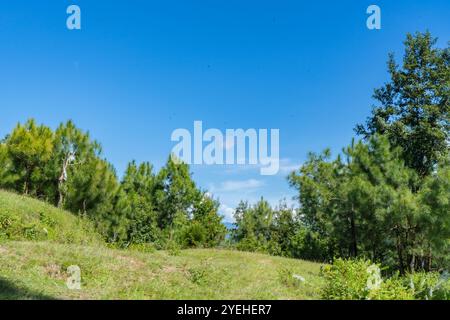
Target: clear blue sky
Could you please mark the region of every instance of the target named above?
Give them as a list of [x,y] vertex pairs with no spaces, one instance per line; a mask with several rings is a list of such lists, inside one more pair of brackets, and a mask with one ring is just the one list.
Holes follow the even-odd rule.
[[[129,160],[149,161],[159,168],[166,160],[174,144],[169,138],[175,128],[192,128],[193,120],[202,120],[206,128],[280,128],[280,154],[282,165],[279,176],[261,176],[257,167],[192,166],[194,178],[201,187],[211,190],[223,203],[221,210],[229,221],[231,210],[241,198],[255,201],[262,195],[275,204],[284,197],[290,200],[295,192],[289,188],[285,178],[288,171],[301,163],[309,151],[319,151],[330,146],[335,153],[351,141],[355,124],[363,121],[371,110],[373,89],[387,80],[386,63],[388,51],[402,55],[402,43],[407,32],[431,30],[432,34],[440,38],[439,45],[443,47],[450,38],[450,0],[368,1],[268,1],[204,0],[154,1],[16,0],[0,5],[0,136],[6,135],[17,123],[32,117],[55,128],[59,122],[71,119],[102,143],[105,156],[114,164],[120,176]],[[380,5],[382,12],[382,30],[372,32],[366,28],[366,8],[371,4]],[[66,7],[71,4],[79,5],[82,12],[82,31],[69,31],[66,27]]]

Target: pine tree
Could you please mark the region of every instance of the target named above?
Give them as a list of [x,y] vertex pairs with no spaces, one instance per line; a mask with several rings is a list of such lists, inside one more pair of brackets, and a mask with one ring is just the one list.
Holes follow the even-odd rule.
[[54,144],[54,135],[50,128],[43,125],[37,125],[33,119],[29,119],[24,125],[18,124],[14,129],[10,135],[6,137],[4,144],[8,158],[11,162],[8,174],[8,186],[19,192],[34,195],[39,197],[43,195],[42,186],[45,185],[47,178],[43,169],[48,163],[52,155]]
[[419,267],[429,270],[433,267],[433,259],[437,260],[437,265],[446,266],[450,265],[450,166],[448,162],[442,162],[431,176],[427,178],[420,193],[422,215],[420,217],[421,223],[424,227],[423,244],[421,250],[424,254],[423,259],[416,262]]
[[69,121],[64,124],[60,124],[55,133],[55,145],[49,174],[53,177],[55,193],[54,196],[54,202],[59,207],[64,207],[65,196],[68,191],[67,188],[70,181],[77,171],[82,170],[87,162],[99,157],[101,153],[101,146],[95,141],[91,141],[89,133],[85,133],[78,129],[72,121]]
[[133,243],[147,243],[159,241],[160,233],[157,227],[157,214],[155,211],[154,189],[155,185],[155,177],[152,166],[146,162],[138,165],[133,161],[128,165],[121,183],[119,201],[116,206],[114,214],[123,216],[122,224],[126,224],[126,241]]
[[156,210],[159,215],[158,220],[158,224],[161,229],[172,228],[174,220],[177,214],[185,215],[187,218],[191,218],[194,202],[200,195],[200,193],[191,177],[188,165],[175,160],[170,156],[165,166],[160,171],[156,177],[155,190],[155,198]]
[[[409,270],[415,270],[417,262],[424,259],[424,253],[420,251],[426,243],[426,230],[434,227],[425,218],[427,214],[421,207],[421,200],[418,194],[412,191],[420,181],[415,171],[407,167],[401,158],[401,149],[391,147],[387,137],[375,135],[366,143],[362,142],[354,143],[344,150],[345,162],[339,157],[333,162],[322,156],[312,156],[299,171],[290,175],[290,181],[299,191],[301,222],[312,232],[318,233],[320,237],[328,239],[328,258],[336,256],[349,257],[365,256],[398,269],[403,273]],[[439,238],[446,236],[441,233]]]
[[391,80],[382,87],[374,91],[374,98],[380,103],[372,110],[372,116],[368,118],[366,125],[357,125],[356,132],[367,138],[375,134],[384,134],[388,136],[392,147],[400,146],[403,151],[403,158],[408,166],[414,169],[422,177],[431,174],[435,166],[441,159],[445,159],[449,153],[450,105],[450,48],[440,49],[436,47],[436,39],[428,32],[407,36],[405,43],[405,52],[402,68],[397,65],[392,53],[389,58],[388,65]]
[[225,226],[222,222],[223,217],[219,215],[218,211],[219,209],[220,203],[205,192],[200,192],[200,196],[195,200],[192,216],[192,220],[194,223],[198,223],[199,227],[203,229],[204,234],[204,238],[203,245],[209,247],[213,247],[221,243],[224,239],[227,231]]

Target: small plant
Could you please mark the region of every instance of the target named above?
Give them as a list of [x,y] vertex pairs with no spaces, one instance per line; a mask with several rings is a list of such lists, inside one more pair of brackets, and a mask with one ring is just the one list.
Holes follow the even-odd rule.
[[16,217],[3,214],[0,213],[0,237],[6,239],[10,239],[14,238],[14,235],[19,234],[21,235],[21,228],[22,226]]
[[281,283],[289,287],[298,287],[306,281],[304,277],[295,273],[293,269],[288,267],[284,267],[278,270],[278,278]]
[[166,249],[169,255],[174,256],[178,256],[181,252],[181,248],[179,244],[176,241],[172,240],[168,240],[166,244]]
[[45,225],[52,228],[56,226],[57,225],[55,221],[52,217],[47,214],[43,212],[40,212],[39,215],[40,221]]
[[40,230],[38,226],[33,224],[32,224],[25,226],[23,229],[23,236],[28,240],[42,240],[46,238],[46,234],[44,230],[42,229]]
[[209,260],[203,260],[200,265],[195,266],[188,269],[189,275],[190,280],[194,283],[200,285],[204,285],[208,283],[213,273],[212,267],[210,264]]

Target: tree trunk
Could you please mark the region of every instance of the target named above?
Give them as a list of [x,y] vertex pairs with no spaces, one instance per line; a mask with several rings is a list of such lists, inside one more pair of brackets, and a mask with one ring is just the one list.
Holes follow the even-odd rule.
[[27,165],[26,170],[25,180],[24,185],[24,194],[27,195],[29,194],[29,191],[31,182],[31,178],[32,172],[34,168],[33,165]]
[[62,208],[63,207],[64,197],[62,189],[62,183],[63,182],[59,181],[58,188],[59,195],[58,202],[58,208]]
[[67,170],[69,165],[69,161],[70,161],[69,155],[67,155],[64,160],[63,163],[61,170],[60,176],[58,182],[58,189],[59,193],[58,206],[60,208],[62,208],[64,201],[64,196],[62,188],[63,188],[63,185],[67,178],[66,173],[67,175]]
[[414,252],[411,257],[410,264],[410,272],[413,273],[414,273],[415,269],[416,260],[415,257],[416,259]]
[[425,271],[429,271],[427,272],[431,271],[432,267],[432,251],[431,246],[429,246],[428,255],[428,259],[427,270]]
[[357,238],[355,220],[353,206],[352,204],[352,209],[350,217],[351,229],[352,242],[352,246],[353,256],[356,257],[357,257],[358,253],[357,244]]
[[397,252],[398,254],[400,274],[403,275],[405,274],[405,271],[403,257],[403,252],[402,248],[401,239],[399,232],[397,230],[397,245],[396,243],[397,248]]

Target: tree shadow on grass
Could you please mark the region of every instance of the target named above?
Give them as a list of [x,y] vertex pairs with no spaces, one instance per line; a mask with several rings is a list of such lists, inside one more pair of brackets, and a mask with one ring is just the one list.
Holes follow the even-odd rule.
[[11,281],[0,277],[0,300],[56,300],[56,298],[37,292],[28,289],[17,285]]

